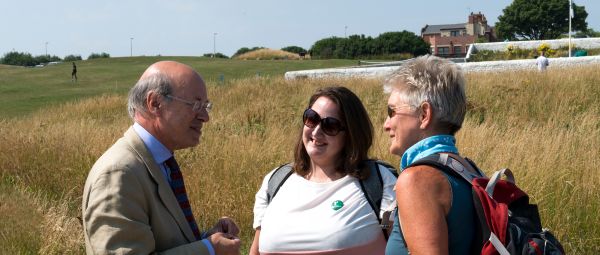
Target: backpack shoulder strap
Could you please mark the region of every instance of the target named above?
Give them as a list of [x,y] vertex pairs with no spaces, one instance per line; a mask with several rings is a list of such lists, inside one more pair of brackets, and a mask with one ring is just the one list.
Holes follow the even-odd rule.
[[374,160],[368,160],[364,162],[366,163],[369,169],[369,174],[368,178],[359,181],[362,190],[369,204],[375,213],[379,221],[381,221],[379,213],[383,194],[383,180],[376,161]]
[[380,216],[381,205],[383,196],[383,179],[381,173],[379,169],[382,166],[393,174],[393,175],[398,176],[396,169],[394,167],[383,161],[377,160],[367,160],[365,162],[370,170],[369,175],[367,179],[363,180],[359,180],[360,187],[364,194],[368,202],[380,223],[386,240],[388,240],[387,229],[391,227],[389,223],[389,213],[383,215],[383,220]]
[[289,163],[282,165],[275,169],[268,181],[267,192],[267,203],[270,203],[280,188],[293,172],[292,163]]
[[[436,154],[433,154],[413,162],[409,167],[420,165],[428,165],[434,167],[439,170],[451,175],[458,176],[470,185],[474,185],[472,181],[476,178],[485,177],[485,175],[470,159],[461,157],[455,154],[445,153],[440,153]],[[472,197],[474,204],[477,217],[475,226],[476,228],[475,233],[475,238],[472,244],[471,250],[472,254],[477,254],[481,252],[483,242],[490,236],[488,229],[486,234],[487,224],[486,219],[484,215],[483,210],[476,193],[472,193]]]
[[412,163],[409,167],[421,165],[428,165],[436,168],[446,172],[449,174],[457,175],[469,183],[472,183],[473,178],[485,177],[485,175],[472,161],[467,158],[463,158],[459,156],[454,154],[444,153],[436,153],[423,158],[416,161]]

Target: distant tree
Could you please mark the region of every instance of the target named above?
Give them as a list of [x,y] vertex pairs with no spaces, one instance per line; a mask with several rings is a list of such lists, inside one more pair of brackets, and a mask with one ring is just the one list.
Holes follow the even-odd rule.
[[335,58],[347,59],[368,58],[378,57],[383,58],[397,58],[397,56],[403,54],[415,56],[423,55],[429,53],[431,46],[420,37],[413,33],[408,31],[402,31],[400,32],[387,32],[382,34],[375,38],[364,36],[366,35],[351,35],[347,38],[332,37],[319,40],[311,47],[311,57],[324,59]]
[[478,36],[475,42],[476,43],[485,43],[489,42],[489,39],[487,37],[483,36]]
[[263,49],[266,47],[255,47],[251,48],[243,47],[239,49],[238,50],[232,57],[232,58],[236,56],[241,55],[248,52],[254,51],[259,49]]
[[[514,0],[511,4],[504,9],[502,15],[497,18],[499,20],[496,24],[496,30],[499,38],[512,40],[519,39],[533,40],[552,39],[559,38],[561,34],[568,32],[569,6],[569,0]],[[574,16],[572,20],[572,26],[574,31],[583,31],[587,30],[587,24],[586,19],[588,15],[584,6],[573,5]]]
[[[230,58],[222,53],[218,52],[214,54],[214,57],[217,58],[226,58],[224,59]],[[202,55],[204,56],[202,57],[206,57],[210,58],[213,57],[213,53],[207,53]]]
[[110,55],[107,53],[104,52],[100,53],[93,53],[89,55],[87,59],[90,60],[90,59],[105,58],[110,58]]
[[52,62],[62,61],[62,59],[61,58],[57,56],[43,55],[41,55],[34,57],[37,63],[42,64]]
[[68,55],[64,57],[64,61],[67,62],[79,61],[83,59],[82,58],[80,55]]
[[595,31],[594,29],[590,28],[584,31],[580,31],[575,34],[574,37],[579,38],[585,38],[596,37],[600,37],[600,31]]
[[326,59],[333,58],[334,56],[334,52],[335,52],[339,42],[345,39],[343,38],[335,37],[331,37],[329,38],[321,39],[314,43],[310,50],[312,59],[313,58],[319,58]]
[[374,49],[374,53],[377,55],[385,55],[405,53],[409,53],[415,56],[424,55],[430,52],[430,45],[424,41],[421,37],[411,32],[405,30],[400,32],[388,32],[381,34],[376,38],[375,38],[373,43]]
[[307,50],[301,47],[297,46],[288,46],[281,49],[281,50],[293,53],[299,54],[303,52],[307,53]]
[[0,59],[0,63],[7,65],[28,66],[34,66],[39,64],[39,63],[30,53],[13,51],[7,53]]

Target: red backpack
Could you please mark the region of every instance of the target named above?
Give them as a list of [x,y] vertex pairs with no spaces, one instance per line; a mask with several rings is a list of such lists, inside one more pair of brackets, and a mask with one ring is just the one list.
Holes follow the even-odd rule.
[[[564,251],[562,246],[556,238],[546,229],[542,229],[537,205],[529,203],[529,197],[524,191],[517,187],[512,172],[508,169],[503,169],[494,173],[491,178],[487,178],[472,161],[454,154],[441,153],[431,155],[418,160],[409,166],[428,165],[452,175],[459,176],[472,185],[472,196],[477,217],[476,224],[477,228],[475,234],[476,238],[473,243],[472,253],[485,255],[490,254],[506,255],[511,254],[556,254],[563,255]],[[506,180],[501,180],[502,176],[506,176]]]

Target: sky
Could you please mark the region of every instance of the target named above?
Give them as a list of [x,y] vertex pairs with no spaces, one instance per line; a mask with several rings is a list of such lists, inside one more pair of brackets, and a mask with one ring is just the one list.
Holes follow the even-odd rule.
[[[49,54],[63,57],[70,54],[81,55],[84,59],[92,53],[108,52],[112,57],[135,56],[198,56],[215,51],[231,56],[240,48],[258,46],[276,49],[293,45],[308,49],[318,40],[333,36],[342,37],[346,35],[360,34],[375,37],[384,32],[408,30],[420,36],[420,29],[426,25],[465,23],[470,12],[480,12],[485,15],[490,25],[494,25],[502,11],[513,0],[470,0],[438,1],[376,0],[369,1],[341,0],[304,0],[300,1],[274,0],[231,1],[225,0],[73,0],[0,0],[0,56],[12,50],[37,55]],[[586,6],[588,27],[600,32],[600,0],[574,0],[574,4]]]

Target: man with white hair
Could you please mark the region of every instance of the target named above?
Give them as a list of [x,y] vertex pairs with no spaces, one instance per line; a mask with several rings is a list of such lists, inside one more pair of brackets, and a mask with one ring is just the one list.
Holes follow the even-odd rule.
[[198,228],[187,195],[182,173],[174,157],[174,151],[195,146],[199,143],[203,124],[209,121],[208,111],[213,107],[208,99],[205,83],[200,75],[187,65],[171,61],[162,61],[151,65],[144,73],[129,93],[128,111],[134,122],[133,126],[109,149],[99,158],[92,168],[85,183],[82,204],[83,225],[87,254],[148,254],[152,253],[171,254],[239,254],[240,242],[238,237],[239,229],[231,218],[222,217],[211,230],[202,233]]

